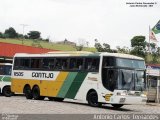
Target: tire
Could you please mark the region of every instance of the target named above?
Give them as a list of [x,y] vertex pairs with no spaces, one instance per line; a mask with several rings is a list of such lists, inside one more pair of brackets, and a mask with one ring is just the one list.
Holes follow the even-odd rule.
[[101,106],[101,103],[98,103],[98,96],[96,92],[95,91],[91,91],[93,92],[88,93],[87,98],[88,104],[93,107],[97,107]]
[[38,86],[34,86],[32,90],[33,98],[35,100],[42,100],[46,97],[43,96],[40,96],[40,90]]
[[2,91],[2,94],[7,97],[11,97],[13,94],[11,91],[11,87],[9,86],[5,86]]
[[24,92],[26,99],[32,99],[33,98],[32,91],[30,87],[31,86],[25,86],[24,88]]
[[124,104],[110,104],[115,108],[121,108],[123,105]]

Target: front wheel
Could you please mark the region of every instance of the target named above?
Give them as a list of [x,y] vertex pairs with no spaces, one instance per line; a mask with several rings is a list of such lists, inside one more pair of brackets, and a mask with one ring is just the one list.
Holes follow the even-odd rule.
[[94,92],[90,92],[87,96],[88,104],[93,107],[97,107],[101,106],[101,103],[98,102],[98,97],[97,93],[93,91]]
[[11,97],[13,94],[11,91],[11,87],[9,86],[5,86],[2,91],[2,94],[7,97]]
[[123,105],[124,104],[110,104],[115,108],[121,108]]

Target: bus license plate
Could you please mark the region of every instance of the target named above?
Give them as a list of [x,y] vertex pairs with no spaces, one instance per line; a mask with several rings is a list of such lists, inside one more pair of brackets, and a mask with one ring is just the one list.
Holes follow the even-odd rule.
[[120,103],[124,103],[125,102],[125,98],[120,98]]

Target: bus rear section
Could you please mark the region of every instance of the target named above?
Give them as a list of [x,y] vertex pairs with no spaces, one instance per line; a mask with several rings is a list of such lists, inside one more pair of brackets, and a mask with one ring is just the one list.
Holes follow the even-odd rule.
[[5,96],[8,97],[10,97],[13,93],[11,91],[11,76],[12,64],[8,63],[0,63],[0,93]]

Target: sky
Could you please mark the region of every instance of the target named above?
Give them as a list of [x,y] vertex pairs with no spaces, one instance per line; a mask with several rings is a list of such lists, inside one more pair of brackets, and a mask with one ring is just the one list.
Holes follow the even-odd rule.
[[[160,0],[0,0],[0,32],[4,32],[6,28],[13,27],[19,33],[23,33],[23,29],[22,24],[29,25],[24,28],[24,33],[27,34],[28,32],[33,30],[40,31],[42,38],[48,38],[53,42],[57,41],[61,41],[65,39],[65,38],[70,41],[78,43],[82,41],[88,41],[90,46],[94,46],[94,39],[98,39],[99,43],[106,43],[110,44],[111,48],[116,48],[116,46],[124,47],[122,46],[130,47],[130,41],[133,37],[137,35],[141,35],[146,36],[146,41],[148,41],[149,31],[149,26],[152,28],[160,19]],[[125,2],[152,2],[157,3],[152,7],[131,7]],[[159,34],[155,36],[160,42],[160,36]]]

